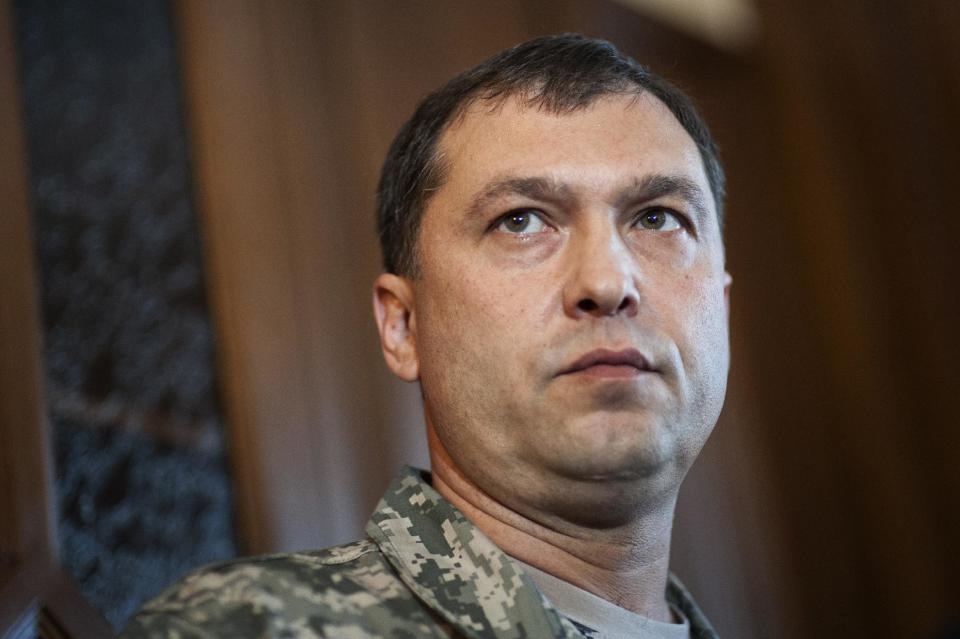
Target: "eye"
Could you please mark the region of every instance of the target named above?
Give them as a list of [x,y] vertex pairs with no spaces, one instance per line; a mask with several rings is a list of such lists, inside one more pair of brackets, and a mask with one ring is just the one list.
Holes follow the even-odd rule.
[[669,231],[678,229],[682,227],[678,215],[668,209],[658,207],[648,209],[642,212],[637,218],[636,225],[644,229],[658,231]]
[[547,226],[540,216],[534,210],[526,209],[519,209],[510,212],[501,217],[496,225],[496,230],[515,235],[524,234],[530,234],[542,232]]

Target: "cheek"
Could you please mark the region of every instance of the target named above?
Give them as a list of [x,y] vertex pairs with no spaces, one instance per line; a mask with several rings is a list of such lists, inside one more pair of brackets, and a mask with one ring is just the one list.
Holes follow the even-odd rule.
[[490,365],[488,360],[502,358],[502,348],[512,341],[507,335],[520,324],[518,307],[522,307],[522,302],[511,288],[469,269],[448,269],[446,278],[433,277],[418,293],[418,346],[421,356],[421,366],[427,368],[425,372],[428,376],[430,367],[437,367],[441,375],[477,376]]
[[696,378],[704,377],[703,382],[708,383],[715,377],[724,376],[728,361],[728,327],[722,277],[707,273],[688,272],[677,281],[671,297],[666,302],[671,309],[671,320],[673,337],[677,342],[686,370]]
[[434,272],[429,286],[418,292],[418,308],[422,304],[422,317],[418,319],[418,343],[421,379],[425,389],[450,408],[466,400],[463,392],[469,392],[475,409],[489,416],[512,410],[519,412],[525,397],[540,385],[543,354],[547,349],[551,327],[557,318],[557,292],[545,278],[531,272],[507,273],[484,268],[482,261],[461,269],[446,269],[441,273]]
[[[435,316],[445,315],[451,328],[455,331],[469,330],[473,335],[505,332],[516,333],[528,329],[535,320],[538,306],[542,306],[542,300],[537,299],[537,291],[543,292],[543,287],[538,285],[529,272],[508,272],[503,269],[484,268],[482,264],[475,264],[458,270],[442,280],[436,279],[441,283],[430,296],[433,303],[431,309]],[[497,341],[511,342],[510,338],[506,336]]]
[[[527,300],[520,287],[511,287],[484,277],[482,273],[461,272],[459,277],[432,282],[417,292],[417,344],[420,367],[420,382],[436,427],[444,430],[444,438],[465,438],[479,424],[503,423],[506,415],[519,415],[524,393],[520,390],[530,387],[530,361],[539,333],[537,324],[529,319]],[[496,432],[485,432],[482,445],[486,448],[506,445]]]

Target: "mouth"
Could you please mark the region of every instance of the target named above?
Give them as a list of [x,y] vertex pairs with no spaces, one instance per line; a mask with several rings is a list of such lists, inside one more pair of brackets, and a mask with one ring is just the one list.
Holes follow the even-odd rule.
[[559,376],[570,375],[604,378],[629,378],[648,372],[655,372],[647,359],[637,349],[625,349],[617,351],[605,349],[596,349],[580,357],[561,372]]

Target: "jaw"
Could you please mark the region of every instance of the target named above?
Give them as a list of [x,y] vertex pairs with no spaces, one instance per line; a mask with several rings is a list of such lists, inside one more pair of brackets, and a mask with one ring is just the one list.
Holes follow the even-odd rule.
[[[466,487],[471,494],[479,494],[508,510],[557,530],[574,530],[584,528],[600,530],[629,529],[638,521],[662,513],[670,517],[685,469],[677,467],[671,438],[660,437],[666,441],[637,445],[637,441],[650,438],[633,436],[631,441],[615,441],[626,429],[611,436],[617,429],[604,425],[605,434],[599,439],[595,433],[558,447],[531,446],[526,454],[516,450],[504,451],[460,445],[454,437],[452,442],[436,425],[428,407],[426,411],[429,450],[434,474],[448,485]],[[579,424],[582,431],[590,427]],[[541,440],[551,436],[540,434]]]

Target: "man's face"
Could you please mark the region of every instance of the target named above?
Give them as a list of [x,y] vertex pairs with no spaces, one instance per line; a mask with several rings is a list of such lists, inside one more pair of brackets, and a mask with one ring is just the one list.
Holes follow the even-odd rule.
[[650,95],[603,97],[584,110],[558,115],[522,106],[512,98],[494,109],[480,102],[443,135],[438,149],[448,166],[447,179],[426,205],[419,240],[421,274],[412,284],[411,337],[429,424],[459,470],[498,500],[517,509],[557,498],[557,486],[616,486],[664,493],[677,486],[716,422],[724,397],[728,365],[727,296],[729,282],[715,209],[698,149],[665,105]]

